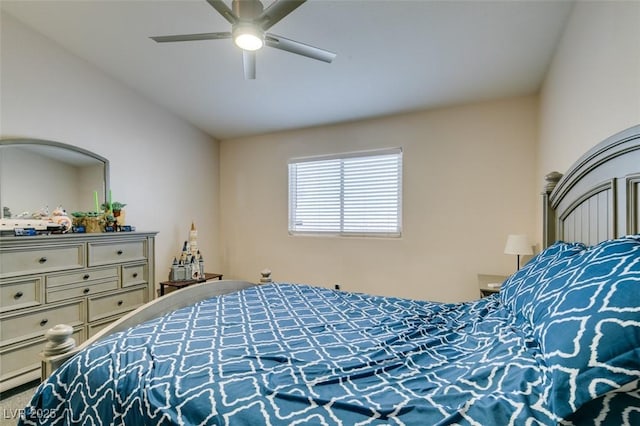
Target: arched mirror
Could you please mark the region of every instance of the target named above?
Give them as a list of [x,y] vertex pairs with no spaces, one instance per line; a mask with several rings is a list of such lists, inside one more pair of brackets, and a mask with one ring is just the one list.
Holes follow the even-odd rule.
[[25,212],[34,213],[46,208],[50,211],[61,205],[69,214],[76,211],[94,211],[96,190],[101,205],[106,200],[109,192],[109,164],[108,160],[92,152],[70,145],[58,142],[35,139],[1,139],[0,144],[0,218],[17,217]]

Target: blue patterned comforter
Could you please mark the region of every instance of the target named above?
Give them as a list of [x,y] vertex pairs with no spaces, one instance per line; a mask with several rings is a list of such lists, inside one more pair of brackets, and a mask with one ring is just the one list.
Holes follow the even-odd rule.
[[540,424],[552,424],[543,398],[551,383],[541,370],[542,357],[538,348],[495,297],[462,304],[443,304],[347,293],[302,285],[272,284],[210,299],[107,338],[69,361],[39,388],[31,406],[50,415],[45,420],[34,415],[30,421],[91,424],[231,424],[235,425],[286,424],[364,425],[369,424],[508,424],[524,418],[537,419]]
[[38,390],[26,412],[25,424],[122,424],[339,425],[543,425],[560,424],[640,425],[640,236],[611,240],[589,248],[579,244],[556,243],[535,257],[504,283],[498,295],[467,303],[445,304],[347,293],[303,285],[279,284],[259,286],[205,301],[112,336],[88,348],[62,366]]

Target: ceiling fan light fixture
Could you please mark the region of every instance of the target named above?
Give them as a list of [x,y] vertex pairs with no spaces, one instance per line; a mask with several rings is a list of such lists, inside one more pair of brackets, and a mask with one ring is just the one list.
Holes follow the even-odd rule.
[[227,4],[229,0],[206,0],[206,2],[231,24],[231,31],[150,37],[158,43],[224,39],[232,39],[235,45],[242,49],[243,66],[245,79],[255,79],[256,51],[266,46],[324,62],[331,63],[335,57],[335,53],[321,49],[293,40],[267,32],[270,28],[303,4],[307,0],[271,0],[269,5],[265,10],[262,0],[232,0],[231,10]]
[[238,25],[233,30],[233,39],[235,44],[243,50],[253,51],[258,50],[264,46],[264,34],[252,25]]

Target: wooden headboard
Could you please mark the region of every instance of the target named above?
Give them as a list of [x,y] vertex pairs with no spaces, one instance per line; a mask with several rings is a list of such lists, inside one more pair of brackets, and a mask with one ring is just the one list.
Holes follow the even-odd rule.
[[590,150],[577,161],[563,176],[555,171],[546,176],[547,184],[543,193],[543,247],[547,247],[559,239],[568,242],[581,242],[592,245],[604,240],[640,232],[640,124],[611,136]]

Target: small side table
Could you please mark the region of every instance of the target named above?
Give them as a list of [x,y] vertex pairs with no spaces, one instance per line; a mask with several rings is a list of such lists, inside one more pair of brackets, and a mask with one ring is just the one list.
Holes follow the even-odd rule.
[[478,284],[480,292],[480,297],[483,298],[500,291],[500,286],[495,284],[501,284],[509,277],[502,275],[478,274]]
[[166,281],[160,282],[160,296],[163,296],[165,293],[165,286],[172,287],[178,289],[192,285],[197,283],[201,283],[215,279],[222,280],[223,276],[222,274],[209,273],[205,273],[203,279],[197,280]]

